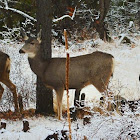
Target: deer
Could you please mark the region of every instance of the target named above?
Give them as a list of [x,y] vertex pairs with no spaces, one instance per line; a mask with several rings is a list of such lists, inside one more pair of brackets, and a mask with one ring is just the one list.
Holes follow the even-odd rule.
[[[114,57],[110,54],[98,51],[97,51],[90,54],[83,55],[70,58],[69,80],[69,89],[75,89],[79,91],[86,86],[90,84],[91,84],[96,87],[97,90],[102,93],[103,92],[107,89],[107,86],[109,82],[110,77],[113,75],[114,67]],[[28,59],[30,66],[31,70],[41,79],[45,86],[55,90],[57,99],[57,105],[58,109],[57,113],[58,115],[58,119],[61,120],[62,114],[62,103],[63,93],[66,88],[65,81],[65,72],[66,58],[52,58],[44,60],[42,57],[41,52],[41,40],[39,36],[35,37],[31,37],[26,40],[24,45],[23,46],[19,51],[20,54],[27,53],[28,55]]]
[[[0,51],[0,82],[6,85],[10,90],[13,94],[14,101],[15,107],[15,112],[19,112],[19,110],[17,98],[16,86],[12,83],[9,77],[10,69],[10,59],[8,55]],[[1,100],[4,90],[4,89],[0,83],[0,100]]]

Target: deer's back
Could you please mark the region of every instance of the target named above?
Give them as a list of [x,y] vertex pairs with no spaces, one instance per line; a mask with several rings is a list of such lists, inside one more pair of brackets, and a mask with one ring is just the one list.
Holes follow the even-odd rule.
[[[103,75],[105,75],[109,73],[111,73],[112,61],[113,57],[112,55],[100,52],[93,52],[93,53],[85,55],[75,57],[71,57],[70,60],[69,79],[70,88],[77,88],[80,86],[88,84],[88,82],[92,79],[90,78],[95,79],[100,76],[103,77]],[[53,58],[48,66],[45,73],[46,73],[44,79],[45,77],[45,80],[48,85],[52,85],[53,87],[63,85],[65,82],[66,63],[66,59],[64,58]]]

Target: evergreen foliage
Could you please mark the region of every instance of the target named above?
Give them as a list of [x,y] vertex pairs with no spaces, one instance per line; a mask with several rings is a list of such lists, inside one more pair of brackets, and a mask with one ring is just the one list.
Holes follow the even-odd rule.
[[[52,0],[53,4],[52,8],[53,12],[53,16],[52,19],[55,19],[60,17],[64,15],[71,15],[75,7],[76,9],[76,14],[74,20],[69,19],[71,18],[66,18],[58,22],[52,24],[53,28],[53,30],[58,33],[57,34],[57,35],[53,33],[53,36],[58,38],[58,39],[62,41],[61,37],[63,33],[63,29],[66,28],[70,31],[72,32],[74,31],[78,32],[84,29],[89,32],[94,29],[94,21],[98,19],[100,14],[99,7],[99,0],[92,0],[94,1],[88,0]],[[139,0],[112,0],[110,5],[110,9],[106,18],[105,17],[106,28],[107,26],[110,33],[112,29],[113,34],[118,34],[129,31],[128,30],[129,24],[133,22],[134,25],[138,27],[139,25],[139,11],[140,13],[139,4]],[[36,23],[27,19],[21,15],[17,13],[10,10],[7,10],[3,8],[0,8],[0,32],[4,31],[8,31],[8,29],[18,28],[22,27],[26,30],[27,34],[31,32],[34,34],[33,29],[36,29]],[[36,4],[36,0],[7,0],[9,8],[13,8],[24,12],[32,17],[36,18],[36,12],[37,8]],[[5,7],[4,0],[0,0],[0,5],[1,7]],[[19,34],[16,36],[20,36],[18,30],[15,30],[13,34]],[[137,28],[135,30],[133,27],[133,32],[135,32]],[[12,35],[11,37],[16,37]],[[0,38],[2,38],[1,34]]]

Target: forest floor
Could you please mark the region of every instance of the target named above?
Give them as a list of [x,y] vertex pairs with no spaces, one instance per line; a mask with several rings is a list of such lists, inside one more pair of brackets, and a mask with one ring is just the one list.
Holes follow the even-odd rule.
[[[100,39],[96,40],[87,40],[79,42],[74,43],[70,42],[70,57],[91,53],[98,50],[112,54],[115,58],[115,68],[113,76],[110,80],[108,89],[116,95],[120,95],[129,101],[135,101],[140,100],[140,83],[139,79],[140,71],[140,40],[138,37],[133,44],[119,44],[117,38],[113,43],[109,43],[101,41]],[[140,104],[139,104],[136,111],[126,110],[123,116],[120,115],[115,112],[111,115],[102,115],[98,112],[92,112],[92,115],[90,115],[90,123],[85,124],[83,118],[72,122],[72,140],[92,140],[105,139],[109,140],[120,139],[140,139]],[[52,116],[34,116],[34,112],[32,109],[31,115],[25,115],[30,113],[26,112],[24,116],[21,117],[21,119],[4,119],[7,124],[6,129],[0,129],[0,140],[43,140],[54,133],[58,133],[58,137],[62,136],[62,131],[68,131],[68,124],[65,116],[61,122],[56,117]],[[36,77],[30,69],[27,58],[27,55],[20,55],[18,51],[23,45],[23,43],[12,42],[8,44],[3,41],[0,41],[0,49],[10,55],[11,61],[11,67],[10,78],[17,88],[17,92],[23,95],[24,100],[24,108],[27,109],[31,108],[35,108],[35,97],[36,81]],[[80,92],[86,94],[86,99],[85,106],[92,109],[94,105],[99,105],[99,99],[102,95],[91,85],[85,88]],[[52,49],[53,54],[52,57],[65,57],[66,55],[65,46],[60,46],[57,42],[53,42]],[[5,86],[5,91],[3,97],[3,99],[0,104],[0,113],[7,108],[10,108],[13,112],[13,105],[9,103],[7,95],[12,95]],[[23,118],[28,120],[30,128],[28,132],[22,132],[23,126]],[[70,90],[70,106],[73,106],[74,90]],[[63,110],[65,113],[66,107],[66,92],[63,99]],[[54,107],[56,111],[55,96],[55,92],[54,94]],[[9,116],[12,115],[9,110]]]

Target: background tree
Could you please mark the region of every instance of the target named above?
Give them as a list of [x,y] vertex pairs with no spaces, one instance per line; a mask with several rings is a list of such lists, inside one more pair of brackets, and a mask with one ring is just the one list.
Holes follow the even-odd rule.
[[106,21],[108,24],[108,28],[111,34],[119,36],[119,35],[123,33],[123,34],[126,33],[124,34],[131,32],[136,32],[139,31],[134,28],[130,28],[129,24],[133,22],[135,26],[136,25],[137,25],[139,18],[135,15],[138,15],[139,8],[138,5],[138,1],[140,0],[112,0],[110,6],[111,6],[109,11],[107,15]]
[[[52,55],[51,48],[51,38],[52,20],[52,0],[38,0],[36,1],[37,5],[37,31],[38,33],[41,29],[41,41],[42,39],[41,45],[42,53],[42,57],[44,60],[47,59],[51,58],[51,53]],[[38,77],[37,79],[37,83],[36,104],[36,113],[47,114],[52,114],[53,112],[53,97],[52,90],[45,87],[42,82]]]
[[100,12],[99,17],[96,21],[95,19],[94,25],[96,29],[99,34],[99,35],[102,40],[106,39],[104,40],[108,39],[107,40],[109,39],[107,32],[107,29],[106,29],[104,21],[107,14],[109,10],[110,5],[110,1],[112,0],[99,0],[99,10]]
[[[75,8],[76,6],[76,15],[73,21],[71,19],[67,18],[58,22],[52,24],[53,31],[55,31],[55,33],[53,32],[52,36],[54,37],[64,44],[64,40],[62,39],[63,29],[66,28],[74,35],[71,37],[76,37],[80,38],[80,34],[84,29],[92,39],[95,33],[94,29],[94,27],[98,33],[99,31],[99,34],[100,38],[104,39],[104,35],[107,36],[107,32],[112,32],[116,34],[120,34],[120,32],[124,32],[125,28],[129,25],[129,21],[133,21],[134,23],[138,25],[139,21],[139,16],[135,16],[138,15],[139,9],[139,0],[111,0],[113,1],[107,0],[93,0],[95,1],[87,0],[52,0],[53,5],[52,10],[53,8],[53,18],[58,18],[66,14],[71,14],[71,10]],[[24,26],[27,32],[32,32],[33,27],[32,26],[30,26],[36,23],[34,22],[27,22],[29,23],[33,23],[29,25],[27,23],[25,27],[25,17],[15,12],[6,9],[5,6],[4,2],[7,1],[7,0],[0,0],[0,27],[1,25],[0,31],[7,31],[7,28],[15,28],[19,27]],[[20,10],[28,14],[33,17],[37,16],[36,15],[36,4],[35,0],[26,0],[28,1],[20,0],[8,0],[8,6]],[[16,29],[14,34],[18,34]],[[85,39],[82,36],[81,39]],[[12,37],[15,38],[15,36]]]
[[138,8],[138,16],[139,22],[138,20],[139,30],[140,28],[140,1],[137,2]]
[[[27,14],[31,16],[31,17],[35,17],[36,9],[36,5],[35,0],[26,0],[28,1],[20,0],[10,0],[6,1],[8,0],[3,1],[5,0],[0,0],[0,28],[1,26],[0,31],[7,31],[7,28],[13,29],[14,28],[24,27],[25,28],[24,24],[27,18],[23,16],[23,15],[19,13],[6,8],[6,4],[11,8],[17,10],[22,11]],[[26,31],[27,29],[31,31],[31,28],[33,28],[33,24],[36,22],[32,22],[32,23],[31,25],[28,18],[28,23],[26,25]],[[16,34],[18,33],[16,29],[15,35]],[[1,39],[3,37],[1,36],[0,36]],[[14,35],[13,37],[15,37]]]

